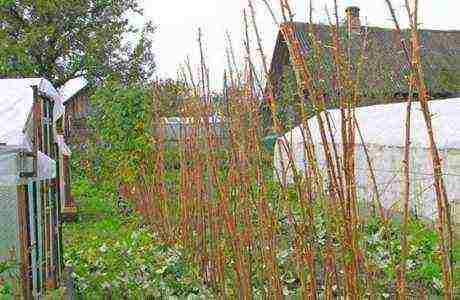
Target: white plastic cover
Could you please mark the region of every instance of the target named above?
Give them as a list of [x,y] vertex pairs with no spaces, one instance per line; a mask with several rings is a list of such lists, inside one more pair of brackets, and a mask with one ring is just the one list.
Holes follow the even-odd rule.
[[32,179],[35,180],[39,180],[52,179],[56,177],[57,171],[57,166],[56,161],[52,159],[43,153],[39,151],[38,154],[38,162],[37,177]]
[[[406,103],[397,103],[395,104],[376,105],[366,107],[356,108],[356,118],[358,122],[366,144],[371,144],[404,147],[404,139],[406,107]],[[435,139],[439,149],[460,149],[460,124],[459,120],[460,112],[460,98],[453,99],[430,101],[429,104],[432,115],[432,123],[435,134]],[[411,132],[412,146],[427,148],[429,147],[429,143],[426,126],[420,106],[419,102],[412,103],[411,122]],[[341,133],[340,110],[336,109],[327,111],[333,123],[334,130],[334,139],[340,140]],[[321,142],[321,139],[316,118],[309,119],[309,124],[315,142]],[[284,135],[289,139],[295,141],[300,139],[302,135],[299,126]]]
[[28,180],[37,181],[55,178],[57,171],[57,166],[55,161],[43,153],[38,151],[37,164],[37,176],[35,177],[26,179],[20,178],[19,174],[24,171],[30,171],[33,169],[31,160],[26,160],[21,163],[19,160],[19,150],[3,151],[0,150],[0,186],[11,186],[23,184]]
[[[356,108],[356,117],[371,158],[382,202],[388,208],[398,206],[402,195],[403,180],[402,165],[404,153],[404,139],[406,104],[401,103]],[[432,123],[436,141],[443,159],[443,168],[448,196],[451,201],[460,201],[460,123],[458,119],[460,115],[460,99],[430,101],[430,109],[432,113]],[[411,122],[412,153],[411,168],[411,195],[413,208],[426,217],[434,217],[436,210],[436,199],[433,187],[433,172],[429,149],[429,144],[425,122],[419,103],[413,103]],[[280,147],[285,139],[292,149],[295,168],[302,173],[307,162],[304,155],[304,143],[300,126],[284,134],[284,138],[279,138],[275,146],[274,154],[275,172],[288,183],[293,183],[292,165],[290,166],[284,146]],[[356,132],[356,171],[359,195],[365,199],[372,199],[373,187],[365,154],[360,138]],[[325,168],[325,161],[320,134],[316,117],[308,121],[314,143],[317,145],[317,156],[320,167]],[[329,115],[334,128],[333,133],[336,143],[341,141],[340,110],[329,110]],[[328,135],[328,143],[332,142]],[[340,145],[336,148],[341,149]]]
[[[177,123],[184,124],[189,124],[194,122],[194,118],[190,117],[184,117],[186,118],[180,117],[170,117],[168,118],[164,118],[166,124],[179,124]],[[212,124],[221,123],[223,118],[221,117],[217,114],[212,114],[208,119],[209,124]],[[200,118],[200,121],[203,121],[203,118]]]
[[[27,78],[23,79],[0,79],[0,143],[7,146],[0,146],[0,184],[5,185],[17,184],[21,182],[19,175],[21,171],[18,165],[18,152],[25,150],[32,151],[31,138],[27,136],[26,126],[27,122],[32,115],[32,111],[34,100],[33,90],[32,86],[36,86],[38,90],[39,95],[46,97],[54,102],[54,107],[53,116],[54,122],[62,116],[65,110],[62,100],[62,95],[58,93],[51,83],[45,79],[39,78]],[[37,177],[31,180],[37,180],[50,179],[56,177],[56,162],[43,153],[38,152],[37,159],[38,166]],[[70,155],[70,151],[64,141],[63,136],[56,136],[56,141],[60,149],[64,155]]]
[[59,94],[60,94],[62,98],[62,102],[65,103],[75,95],[81,90],[87,86],[88,82],[84,77],[78,77],[68,81],[60,88],[59,89]]
[[69,156],[71,155],[71,151],[70,149],[65,142],[65,140],[63,136],[61,135],[57,135],[56,138],[57,143],[59,148],[61,152],[64,156]]
[[24,79],[4,79],[0,80],[0,114],[1,118],[0,133],[0,143],[12,146],[23,146],[30,150],[30,144],[27,137],[23,133],[27,121],[31,113],[33,105],[33,91],[32,86],[37,86],[39,94],[45,96],[54,101],[54,119],[56,120],[64,114],[64,107],[61,100],[61,97],[49,81],[39,78],[28,78]]

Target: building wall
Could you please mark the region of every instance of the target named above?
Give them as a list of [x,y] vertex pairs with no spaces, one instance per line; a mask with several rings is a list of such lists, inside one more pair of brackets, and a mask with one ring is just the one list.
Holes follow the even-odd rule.
[[88,123],[88,119],[92,111],[89,98],[89,93],[87,90],[83,90],[71,99],[65,103],[66,112],[65,121],[65,136],[66,142],[74,148],[81,148],[87,146],[91,132]]

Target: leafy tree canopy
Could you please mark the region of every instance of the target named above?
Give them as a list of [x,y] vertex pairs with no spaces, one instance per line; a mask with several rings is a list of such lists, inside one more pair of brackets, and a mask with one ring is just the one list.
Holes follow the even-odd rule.
[[[46,77],[58,86],[70,79],[83,74],[91,81],[101,84],[110,77],[127,84],[142,82],[151,77],[154,68],[151,35],[155,28],[148,22],[141,30],[129,24],[128,18],[139,17],[143,13],[136,0],[0,0],[0,70],[0,77]],[[136,35],[141,37],[135,46],[126,41]]]

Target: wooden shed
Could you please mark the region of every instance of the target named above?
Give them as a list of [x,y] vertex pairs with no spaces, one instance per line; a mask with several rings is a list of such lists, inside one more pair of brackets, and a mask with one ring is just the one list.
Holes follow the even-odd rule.
[[[86,146],[89,133],[86,124],[86,117],[89,115],[90,111],[89,99],[86,92],[86,88],[88,83],[84,77],[77,77],[66,82],[59,90],[65,110],[64,121],[64,133],[63,144],[69,144],[72,148],[80,150]],[[71,221],[75,220],[77,212],[77,207],[76,202],[71,192],[70,186],[71,174],[70,169],[71,169],[69,156],[63,156],[63,169],[65,181],[65,191],[66,195],[62,210],[64,221]]]
[[88,84],[87,80],[83,77],[79,77],[69,81],[60,88],[59,90],[63,97],[63,102],[66,111],[64,124],[65,130],[65,139],[68,144],[77,149],[84,150],[88,144],[88,140],[91,134],[87,121],[87,119],[90,115],[92,111],[89,97]]

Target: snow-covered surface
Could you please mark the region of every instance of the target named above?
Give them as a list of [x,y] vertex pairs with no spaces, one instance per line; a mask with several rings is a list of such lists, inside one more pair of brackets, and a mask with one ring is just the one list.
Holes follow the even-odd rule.
[[79,91],[83,89],[88,85],[88,81],[83,77],[77,77],[66,82],[63,86],[59,88],[59,92],[62,98],[62,102],[65,103],[78,93]]
[[[398,206],[402,197],[404,138],[406,107],[405,103],[369,106],[356,109],[356,117],[371,158],[383,204],[388,208]],[[443,168],[448,195],[451,201],[460,201],[460,97],[455,99],[432,101],[429,104],[432,115],[432,123],[436,142],[442,157]],[[429,150],[429,142],[425,123],[419,102],[413,103],[411,122],[412,153],[411,157],[411,192],[413,208],[423,215],[432,218],[436,212],[432,165]],[[274,153],[275,177],[285,178],[287,184],[293,182],[292,168],[289,164],[285,147],[279,147],[285,141],[290,144],[296,169],[301,172],[305,171],[306,160],[304,156],[304,144],[301,127],[296,127],[277,140]],[[358,189],[361,197],[365,199],[372,199],[373,189],[363,145],[356,132],[356,169]],[[322,143],[316,117],[308,121],[314,143],[316,147],[319,164],[325,169],[325,160],[321,145]],[[341,142],[340,110],[329,110],[328,114],[332,123],[335,142]],[[328,138],[328,144],[332,141]]]

